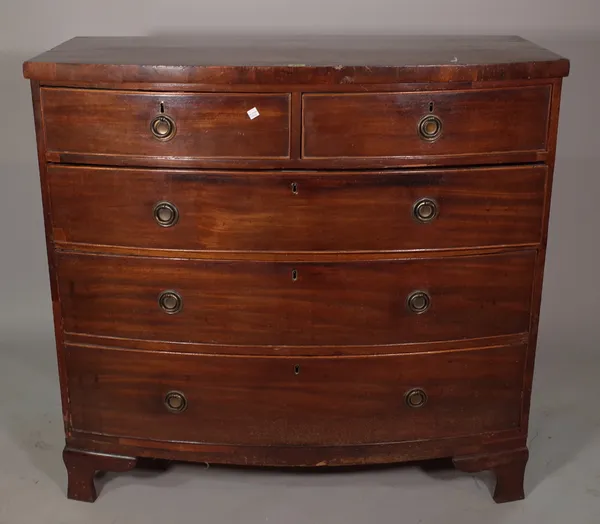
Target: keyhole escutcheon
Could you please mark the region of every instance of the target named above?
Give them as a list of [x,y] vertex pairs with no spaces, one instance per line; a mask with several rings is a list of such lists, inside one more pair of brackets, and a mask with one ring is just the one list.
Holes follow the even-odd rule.
[[293,182],[291,184],[291,189],[293,194],[296,195],[298,194],[298,187],[297,183]]
[[295,282],[298,280],[298,271],[295,269],[293,269],[292,272],[292,281]]
[[299,375],[300,371],[300,366],[299,364],[295,364],[294,367],[294,373],[295,375]]

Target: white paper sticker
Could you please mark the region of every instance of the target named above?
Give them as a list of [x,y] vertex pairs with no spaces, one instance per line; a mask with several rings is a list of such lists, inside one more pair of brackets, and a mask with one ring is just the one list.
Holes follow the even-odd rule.
[[260,113],[259,112],[256,107],[253,107],[253,108],[247,111],[247,113],[250,119],[252,120],[257,117],[258,117]]

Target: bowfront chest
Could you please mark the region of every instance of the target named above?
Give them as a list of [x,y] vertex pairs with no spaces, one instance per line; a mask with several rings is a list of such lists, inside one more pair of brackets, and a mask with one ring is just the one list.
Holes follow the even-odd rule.
[[96,471],[128,471],[141,458],[268,466],[330,466],[382,463],[448,457],[464,472],[492,469],[497,476],[496,502],[522,499],[528,419],[540,305],[562,78],[568,74],[569,61],[517,37],[335,37],[302,39],[230,39],[76,38],[23,64],[32,87],[66,442],[69,498],[94,501]]

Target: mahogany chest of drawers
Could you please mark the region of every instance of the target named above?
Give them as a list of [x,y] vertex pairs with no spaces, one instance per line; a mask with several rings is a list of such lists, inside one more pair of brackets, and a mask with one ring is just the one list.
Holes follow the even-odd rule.
[[92,501],[96,498],[93,477],[98,470],[125,471],[141,457],[265,466],[328,466],[370,464],[448,457],[463,471],[494,470],[497,503],[522,498],[528,419],[540,305],[562,78],[568,74],[569,61],[517,37],[377,37],[239,40],[225,39],[76,38],[24,64],[24,73],[32,85],[65,430],[69,498]]

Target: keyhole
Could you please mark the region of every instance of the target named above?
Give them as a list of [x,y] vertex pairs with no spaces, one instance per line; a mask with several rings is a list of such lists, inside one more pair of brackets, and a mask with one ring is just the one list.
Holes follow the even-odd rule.
[[295,269],[293,269],[292,272],[292,281],[297,281],[298,277],[298,271]]
[[291,184],[291,189],[293,194],[298,194],[298,190],[297,183],[296,184],[295,182]]
[[163,114],[165,113],[164,103],[162,102],[160,102],[160,113]]
[[429,112],[432,113],[434,112],[434,102],[430,102],[429,107]]
[[299,375],[300,371],[300,365],[296,364],[295,366],[294,364],[294,373],[295,375]]

